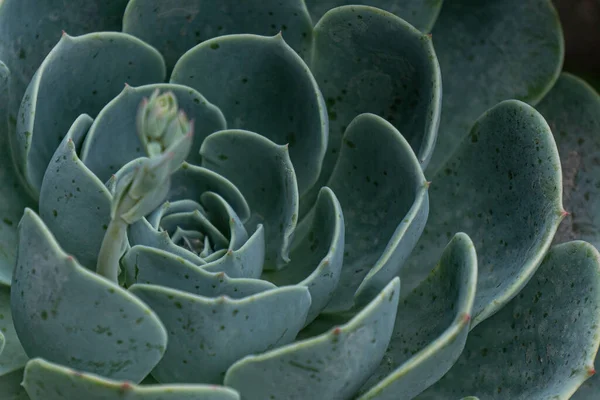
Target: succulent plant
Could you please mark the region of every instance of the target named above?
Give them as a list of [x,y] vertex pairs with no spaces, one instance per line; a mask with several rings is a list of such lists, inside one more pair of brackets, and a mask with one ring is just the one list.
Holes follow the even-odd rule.
[[545,0],[470,1],[364,0],[364,6],[341,0],[316,1],[82,0],[75,6],[58,1],[6,0],[0,3],[0,117],[7,121],[0,135],[0,388],[1,399],[361,399],[569,399],[588,399],[598,398],[600,386],[592,377],[600,339],[600,239],[595,208],[598,189],[600,98],[585,82],[561,71],[563,52],[561,28],[551,3]]

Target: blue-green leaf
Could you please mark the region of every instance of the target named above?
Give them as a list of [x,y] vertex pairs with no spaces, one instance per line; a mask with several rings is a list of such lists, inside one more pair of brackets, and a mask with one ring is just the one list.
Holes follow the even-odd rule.
[[[31,81],[23,98],[17,119],[17,130],[12,148],[18,165],[34,193],[39,193],[43,175],[56,148],[62,140],[72,123],[80,114],[85,113],[94,116],[103,108],[105,104],[119,93],[126,82],[133,85],[139,85],[163,80],[165,76],[165,68],[163,59],[157,51],[133,36],[116,32],[102,32],[73,37],[65,34],[45,59]],[[68,78],[77,75],[77,80]]]
[[578,241],[555,246],[548,253],[538,271],[521,292],[500,311],[473,329],[469,335],[465,349],[455,365],[444,377],[417,399],[426,400],[456,399],[471,394],[487,400],[524,399],[569,399],[575,391],[594,371],[593,363],[600,341],[600,253],[588,243]]
[[202,297],[180,291],[152,285],[135,284],[129,290],[147,303],[157,312],[169,332],[169,345],[164,356],[151,374],[160,382],[190,382],[221,383],[228,367],[244,356],[287,344],[293,340],[304,324],[310,304],[310,294],[306,287],[292,286],[270,290],[240,299],[232,299],[226,296],[215,298]]
[[[34,203],[13,164],[9,139],[9,128],[7,124],[7,119],[9,103],[9,92],[8,85],[13,80],[7,67],[0,60],[0,188],[0,241],[0,286],[10,284],[16,256],[17,230],[17,224],[25,207],[34,207]],[[1,17],[3,5],[0,9],[0,21]],[[4,27],[0,26],[0,30]]]
[[246,226],[252,227],[259,223],[264,224],[266,242],[265,269],[278,269],[289,261],[289,245],[296,225],[298,214],[298,186],[287,146],[279,146],[263,136],[252,132],[239,130],[227,130],[214,133],[205,140],[201,147],[202,165],[229,179],[241,191],[253,212]]
[[330,126],[329,143],[320,178],[312,190],[302,198],[301,216],[311,207],[318,190],[326,183],[332,172],[343,145],[343,135],[350,122],[361,113],[372,113],[388,120],[398,129],[410,144],[420,163],[426,166],[431,156],[436,139],[441,109],[441,76],[431,39],[414,28],[403,20],[385,11],[365,6],[343,6],[330,11],[316,24],[311,69],[327,102]]
[[229,128],[242,129],[258,133],[280,145],[289,144],[289,154],[295,169],[300,195],[309,189],[318,177],[327,145],[328,127],[326,109],[320,90],[308,67],[280,36],[268,37],[249,35],[231,35],[206,41],[186,53],[175,66],[171,81],[195,88],[221,109],[226,117]]
[[279,286],[296,284],[308,287],[311,297],[311,306],[306,321],[306,325],[315,319],[332,299],[335,289],[338,284],[342,267],[345,239],[344,221],[341,207],[333,191],[327,187],[323,187],[320,192],[314,210],[311,214],[311,224],[308,232],[300,241],[293,246],[290,256],[291,260],[285,269],[277,271],[266,271],[261,277],[275,283]]
[[121,93],[106,105],[98,115],[87,136],[82,150],[81,159],[101,180],[105,181],[125,164],[138,157],[147,156],[139,138],[136,125],[136,115],[140,104],[144,97],[149,98],[156,89],[162,92],[170,91],[176,96],[179,109],[184,111],[189,119],[194,121],[194,137],[187,161],[193,164],[199,164],[200,160],[198,152],[204,138],[213,132],[227,128],[225,120],[220,110],[215,106],[211,104],[199,93],[191,88],[179,85],[169,84],[153,84],[137,87],[126,86]]
[[16,333],[13,320],[10,303],[10,288],[5,286],[0,286],[0,332],[3,338],[3,348],[0,354],[0,379],[4,379],[5,376],[24,367],[28,359]]
[[315,23],[320,20],[327,11],[336,7],[360,3],[360,4],[379,8],[394,14],[410,23],[419,30],[425,32],[430,31],[433,26],[442,6],[443,0],[362,0],[358,3],[351,0],[305,0],[312,18]]
[[151,371],[164,354],[167,342],[167,332],[158,317],[137,298],[118,286],[80,266],[72,257],[63,252],[40,218],[32,211],[27,209],[19,225],[18,257],[12,284],[11,297],[11,308],[16,331],[28,357],[41,357],[77,369],[116,379],[122,379],[139,382]]
[[104,236],[110,220],[111,195],[104,185],[80,160],[77,154],[75,139],[85,136],[93,120],[84,114],[77,119],[57,149],[44,176],[41,188],[39,214],[64,251],[74,256],[78,262],[89,269],[95,270],[97,259]]
[[547,123],[535,109],[520,101],[513,100],[502,102],[482,115],[445,168],[432,177],[430,208],[428,223],[407,265],[403,279],[403,289],[410,290],[426,277],[442,252],[447,240],[456,232],[462,231],[470,236],[477,250],[479,271],[472,326],[476,325],[499,310],[520,291],[535,272],[550,245],[563,214],[561,194],[562,190],[560,163],[555,143]]
[[248,356],[235,363],[226,373],[224,384],[242,392],[245,400],[284,399],[343,399],[350,398],[374,371],[383,356],[392,332],[398,304],[400,286],[398,278],[394,278],[381,293],[348,323],[316,337],[301,341],[261,354]]
[[410,254],[422,231],[428,216],[428,187],[419,163],[409,144],[391,124],[380,117],[370,114],[362,114],[355,118],[347,129],[339,158],[328,185],[338,197],[343,210],[346,230],[344,262],[340,281],[326,310],[330,312],[347,310],[368,302],[395,276],[401,275],[404,262]]
[[118,398],[132,400],[240,400],[239,393],[229,388],[212,385],[161,385],[139,386],[126,381],[119,381],[111,380],[95,375],[73,370],[57,364],[51,363],[39,357],[28,362],[24,375],[23,384],[32,400],[63,400],[67,399],[106,400],[114,400]]
[[459,232],[450,242],[446,248],[439,263],[429,277],[416,288],[399,304],[394,331],[385,355],[377,370],[364,386],[369,391],[359,399],[396,400],[401,392],[403,398],[410,399],[417,395],[441,378],[452,366],[463,351],[470,325],[470,316],[472,309],[477,281],[477,260],[473,244],[467,235]]
[[559,75],[562,65],[564,50],[562,30],[558,16],[550,0],[513,0],[491,1],[453,0],[445,3],[433,30],[433,38],[443,77],[444,89],[442,118],[440,124],[440,133],[427,175],[431,176],[443,169],[459,148],[462,139],[469,135],[471,127],[482,113],[502,100],[516,99],[532,104],[538,103],[550,89]]
[[281,31],[286,40],[295,51],[306,54],[310,45],[312,24],[303,0],[288,0],[284,1],[272,0],[220,0],[217,7],[212,0],[172,0],[167,2],[159,0],[130,0],[123,18],[123,30],[140,38],[157,48],[165,57],[168,69],[171,70],[181,56],[188,50],[198,44],[212,38],[224,35],[249,33],[261,35],[274,35]]

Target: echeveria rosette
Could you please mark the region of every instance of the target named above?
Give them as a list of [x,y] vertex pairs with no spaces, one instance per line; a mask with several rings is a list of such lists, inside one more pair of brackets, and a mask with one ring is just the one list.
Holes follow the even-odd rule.
[[[343,6],[346,1],[220,2],[219,8],[204,0],[99,2],[90,0],[66,11],[51,1],[38,8],[33,1],[5,1],[0,8],[3,35],[0,56],[16,76],[3,69],[3,111],[10,122],[2,137],[2,201],[2,244],[10,248],[1,255],[0,389],[14,398],[50,399],[68,397],[167,399],[359,398],[363,399],[430,398],[524,398],[569,397],[591,373],[598,344],[599,253],[585,242],[570,242],[547,251],[563,216],[560,162],[551,131],[565,94],[594,98],[558,84],[540,106],[551,127],[534,108],[513,98],[536,104],[555,82],[562,59],[562,35],[551,5],[543,0],[475,3],[464,0],[445,5],[440,1],[365,1],[371,6]],[[94,272],[122,199],[144,200],[125,221],[128,241],[114,240],[109,264],[121,271],[108,280]],[[178,108],[193,120],[194,134],[186,143],[186,161],[167,170],[170,136],[156,133],[169,126],[179,127]],[[143,195],[132,183],[146,164],[166,183]],[[155,104],[159,93],[168,93],[148,125],[136,120],[139,104]],[[554,366],[548,347],[562,358]],[[443,104],[440,138],[433,153]],[[61,78],[66,70],[79,80]],[[491,49],[503,48],[501,60]],[[442,101],[441,76],[447,89]],[[470,379],[452,378],[466,372]]]

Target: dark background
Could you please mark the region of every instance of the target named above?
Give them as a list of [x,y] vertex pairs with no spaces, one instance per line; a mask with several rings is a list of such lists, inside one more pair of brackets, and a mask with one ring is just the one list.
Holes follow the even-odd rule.
[[565,35],[565,55],[564,70],[572,73],[586,80],[600,91],[600,0],[553,0],[559,14]]

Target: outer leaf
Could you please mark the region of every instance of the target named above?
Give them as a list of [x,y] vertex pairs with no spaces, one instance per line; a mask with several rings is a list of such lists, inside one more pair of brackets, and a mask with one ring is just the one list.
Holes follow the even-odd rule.
[[421,285],[413,290],[399,306],[394,331],[385,355],[377,370],[364,386],[369,391],[359,399],[396,400],[400,396],[409,400],[439,380],[452,366],[463,351],[470,325],[470,316],[472,309],[477,281],[477,259],[472,241],[466,234],[458,233],[448,244],[437,267]]
[[178,62],[172,74],[171,81],[193,87],[202,93],[222,110],[226,116],[229,128],[242,129],[259,133],[279,145],[288,144],[290,155],[297,177],[299,192],[303,193],[313,185],[319,174],[327,146],[328,122],[323,97],[308,67],[296,53],[286,44],[281,35],[270,37],[250,35],[232,35],[206,41],[186,53]]
[[42,357],[78,369],[117,379],[124,379],[139,382],[148,374],[164,353],[167,341],[167,334],[160,320],[146,305],[123,289],[82,267],[70,256],[64,253],[43,223],[31,210],[27,209],[19,225],[19,250],[11,293],[11,307],[16,331],[27,354],[31,357]]
[[65,7],[63,0],[46,0],[42,2],[35,0],[3,0],[0,9],[0,35],[3,39],[0,45],[0,60],[4,60],[12,71],[18,71],[10,85],[11,96],[10,107],[10,118],[16,124],[17,111],[25,90],[36,70],[61,36],[61,30],[77,35],[91,32],[106,31],[117,31],[121,29],[121,19],[128,0],[79,0],[76,7]]
[[19,369],[5,375],[0,376],[0,393],[2,393],[3,399],[10,400],[30,400],[30,398],[21,384],[23,376],[24,368]]
[[342,136],[350,123],[357,115],[367,112],[381,116],[393,124],[409,142],[421,164],[427,165],[436,140],[441,108],[441,78],[436,56],[430,38],[396,16],[381,10],[364,6],[344,6],[333,10],[316,24],[311,67],[328,106],[330,125],[329,143],[320,178],[312,191],[303,197],[301,216],[311,207],[319,188],[326,183],[331,174],[343,143]]
[[244,195],[252,211],[251,217],[246,226],[254,226],[258,223],[264,223],[266,243],[265,269],[279,268],[289,261],[288,250],[298,216],[298,188],[294,171],[287,146],[279,146],[263,136],[252,132],[239,130],[228,130],[214,133],[207,138],[202,145],[200,152],[203,159],[202,165],[229,179]]
[[140,38],[156,47],[165,57],[169,71],[187,50],[204,41],[222,35],[250,33],[261,35],[274,35],[281,31],[286,40],[295,51],[305,54],[310,44],[312,24],[303,1],[299,0],[278,1],[274,0],[221,0],[217,6],[210,0],[171,0],[167,1],[155,0],[130,0],[123,19],[123,30]]
[[311,306],[306,321],[306,325],[316,318],[330,301],[338,284],[342,266],[345,240],[344,221],[341,206],[332,190],[324,186],[320,192],[312,216],[310,230],[293,248],[291,254],[291,262],[282,270],[265,272],[262,277],[280,286],[285,285],[302,285],[308,287],[311,297]]
[[440,134],[433,159],[428,169],[430,177],[442,169],[458,150],[462,139],[466,137],[475,121],[483,112],[503,100],[516,99],[532,104],[539,102],[555,82],[561,70],[564,52],[563,36],[558,16],[550,0],[454,0],[446,2],[433,29],[433,39],[443,75],[444,88],[442,120],[440,126]]
[[379,295],[348,323],[319,336],[298,342],[258,355],[248,356],[237,362],[226,373],[225,384],[242,392],[245,400],[260,400],[272,398],[301,399],[328,399],[335,400],[349,398],[374,371],[384,353],[389,341],[392,331],[398,303],[400,286],[398,278],[394,278],[382,291]]
[[[443,0],[404,0],[400,1],[392,0],[364,0],[359,3],[366,5],[382,9],[398,16],[411,24],[421,31],[426,32],[430,31],[434,24],[440,11]],[[352,0],[306,0],[307,6],[314,22],[319,21],[328,10],[340,6],[355,4]]]
[[429,273],[428,266],[433,265],[453,232],[464,231],[472,238],[477,250],[479,271],[477,292],[473,312],[473,327],[493,314],[517,294],[535,272],[551,242],[562,215],[560,164],[556,147],[549,128],[542,116],[525,103],[512,100],[503,102],[486,112],[474,126],[469,137],[464,139],[450,163],[432,179],[430,214],[427,225],[406,267],[403,284],[407,290],[414,288]]
[[157,89],[162,92],[171,91],[176,96],[179,109],[184,111],[189,119],[195,121],[193,142],[187,160],[193,164],[199,164],[200,160],[198,153],[201,144],[205,137],[211,133],[226,128],[225,120],[220,110],[215,106],[211,104],[198,92],[188,87],[170,84],[152,84],[138,87],[125,86],[121,93],[106,105],[98,115],[87,136],[81,156],[82,160],[102,181],[106,181],[120,168],[133,159],[143,156],[147,156],[142,146],[137,132],[136,121],[137,110],[143,98],[148,97]]
[[356,299],[357,305],[365,304],[373,297],[395,276],[402,273],[403,263],[409,255],[424,227],[428,211],[427,185],[418,161],[407,142],[389,122],[372,114],[362,114],[353,120],[346,132],[339,159],[328,185],[338,196],[344,215],[346,229],[344,263],[340,281],[326,311],[342,311],[352,308]]
[[[9,104],[8,87],[11,80],[8,68],[0,60],[0,188],[0,241],[0,286],[10,285],[12,272],[16,257],[17,229],[17,222],[20,218],[25,207],[33,207],[34,203],[25,188],[13,164],[13,160],[10,151],[9,134],[7,122],[7,117]],[[2,18],[3,4],[0,8],[0,21]],[[4,27],[0,25],[0,31]],[[0,52],[2,47],[0,42]]]
[[99,376],[77,371],[37,358],[30,361],[26,368],[23,383],[32,400],[54,400],[75,399],[98,400],[113,400],[119,398],[126,398],[130,400],[240,400],[239,394],[230,388],[220,387],[212,385],[165,385],[137,386],[125,381],[114,381]]
[[[596,247],[600,249],[600,216],[597,212],[600,182],[597,178],[600,171],[598,153],[600,149],[600,97],[587,83],[572,75],[563,73],[552,89],[539,104],[538,109],[546,118],[553,132],[560,153],[563,176],[563,188],[565,207],[570,213],[559,227],[555,240],[559,242],[580,238],[588,241]],[[594,400],[600,396],[600,378],[595,376],[585,382],[572,398],[575,400]]]
[[215,297],[225,295],[234,298],[241,298],[276,288],[273,284],[263,280],[242,278],[232,278],[224,273],[212,273],[168,252],[150,247],[137,245],[126,253],[122,260],[126,274],[126,281],[128,286],[138,283],[159,285],[206,297]]
[[[10,306],[10,288],[3,286],[0,289],[0,335],[2,335],[2,350],[0,353],[0,381],[4,381],[12,372],[19,370],[24,366],[28,359],[27,355],[21,345],[13,324],[13,319]],[[1,388],[3,383],[0,383]],[[4,393],[2,390],[0,393]]]
[[[68,130],[73,120],[83,112],[93,116],[99,112],[105,104],[120,92],[125,82],[135,85],[164,80],[165,67],[161,56],[156,50],[134,37],[119,32],[103,32],[74,37],[65,34],[45,59],[28,86],[19,111],[17,130],[12,146],[19,167],[34,192],[39,193],[43,175],[56,148]],[[78,76],[76,80],[66,78],[69,76]]]
[[495,315],[478,326],[470,333],[465,350],[453,368],[435,385],[418,398],[423,399],[455,399],[472,393],[482,399],[512,399],[516,400],[541,399],[568,399],[593,370],[593,362],[600,340],[600,255],[594,247],[585,242],[570,242],[551,249],[537,272],[520,294]]
[[570,213],[560,226],[557,235],[557,240],[561,242],[578,238],[588,241],[599,249],[600,245],[600,216],[597,212],[600,202],[600,182],[597,178],[600,173],[600,159],[597,154],[600,149],[600,96],[588,85],[583,81],[570,74],[562,74],[553,88],[538,106],[538,110],[543,114],[553,132],[561,158],[563,177],[563,187],[565,207]]
[[157,312],[169,331],[169,346],[164,356],[152,373],[159,382],[194,382],[221,383],[226,371],[235,361],[249,354],[258,353],[291,342],[303,326],[310,306],[310,295],[307,288],[296,286],[274,289],[241,299],[232,299],[226,296],[211,298],[192,295],[187,293],[158,286],[136,284],[129,289],[146,302]]
[[56,151],[44,176],[40,193],[40,216],[53,234],[60,245],[66,252],[75,256],[82,265],[90,269],[95,270],[97,259],[106,230],[110,220],[111,195],[104,185],[80,160],[76,151],[76,144],[73,139],[84,137],[92,123],[92,119],[86,115],[82,115],[77,119]]

